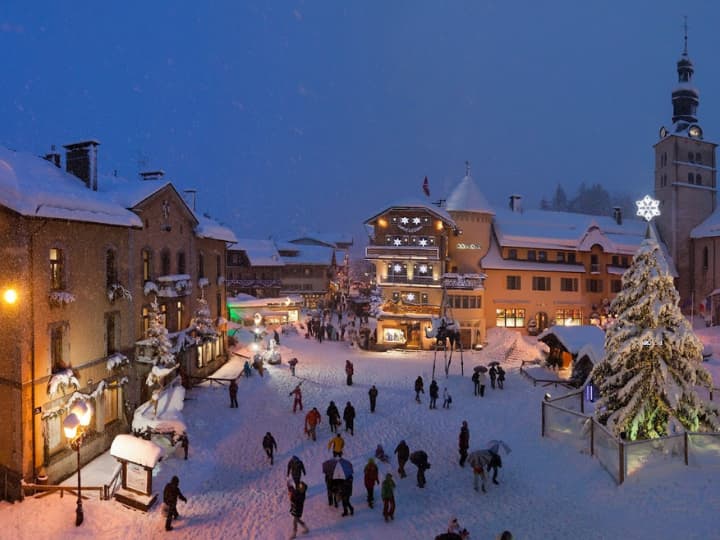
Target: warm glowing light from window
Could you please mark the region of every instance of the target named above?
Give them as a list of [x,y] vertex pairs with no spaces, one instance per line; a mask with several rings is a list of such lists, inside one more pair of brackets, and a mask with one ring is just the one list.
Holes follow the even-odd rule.
[[14,304],[17,300],[18,296],[17,292],[13,289],[8,289],[4,291],[3,295],[3,299],[5,303],[10,304]]

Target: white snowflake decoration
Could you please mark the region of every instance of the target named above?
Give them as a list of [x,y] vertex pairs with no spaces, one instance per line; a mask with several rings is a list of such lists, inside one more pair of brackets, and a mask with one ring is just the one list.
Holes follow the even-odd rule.
[[428,266],[424,264],[421,264],[419,268],[420,273],[424,274],[427,273],[428,269]]
[[423,238],[419,240],[419,245],[423,247],[426,247],[428,243],[427,239]]
[[399,273],[400,272],[402,268],[400,264],[395,264],[393,267],[393,271],[397,273]]
[[418,217],[414,217],[412,221],[414,225],[419,225],[421,223],[421,219]]
[[402,244],[402,240],[400,238],[396,238],[393,240],[393,244],[396,246],[400,246]]
[[407,225],[409,222],[409,218],[405,217],[402,217],[400,220],[400,221],[403,225]]
[[408,293],[406,298],[409,302],[413,302],[415,299],[415,294],[413,293]]
[[653,199],[647,194],[643,199],[634,203],[638,206],[637,215],[642,217],[649,222],[652,218],[660,215],[659,206],[659,200]]

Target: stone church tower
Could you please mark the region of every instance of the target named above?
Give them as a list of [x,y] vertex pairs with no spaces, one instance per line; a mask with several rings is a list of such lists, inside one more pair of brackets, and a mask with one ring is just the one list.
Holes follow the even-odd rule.
[[697,111],[699,103],[699,94],[692,84],[694,66],[688,55],[686,32],[684,50],[677,64],[678,84],[672,93],[673,116],[671,127],[660,127],[659,142],[654,145],[655,155],[654,194],[660,202],[660,214],[656,223],[663,241],[667,245],[679,275],[678,288],[683,304],[689,301],[692,288],[692,246],[690,240],[690,232],[714,212],[716,204],[716,144],[704,139],[703,130],[698,120]]

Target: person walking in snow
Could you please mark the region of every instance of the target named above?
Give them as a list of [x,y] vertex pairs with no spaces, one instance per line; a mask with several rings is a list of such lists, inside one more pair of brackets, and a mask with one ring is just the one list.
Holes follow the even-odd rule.
[[436,381],[433,379],[431,382],[429,389],[430,403],[429,409],[436,409],[436,401],[439,396],[439,387]]
[[499,389],[504,389],[505,373],[504,369],[499,365],[497,367],[497,384]]
[[374,500],[374,486],[379,483],[379,473],[378,468],[373,458],[369,458],[368,462],[364,469],[364,483],[367,493],[367,501],[370,508],[373,508]]
[[353,477],[351,476],[341,481],[340,490],[341,497],[341,501],[343,508],[343,517],[347,516],[349,511],[349,515],[354,515],[354,508],[350,501],[352,496],[353,486]]
[[480,394],[480,389],[479,382],[480,380],[479,375],[479,371],[475,370],[471,378],[472,381],[474,385],[474,395],[477,396]]
[[387,473],[385,478],[381,486],[381,496],[383,503],[383,516],[386,522],[390,520],[394,520],[395,505],[394,490],[396,486],[391,473]]
[[423,380],[421,376],[418,376],[414,384],[414,388],[416,396],[415,397],[416,402],[420,403],[420,396],[419,398],[420,393],[424,393],[424,385]]
[[274,462],[273,453],[277,448],[277,444],[276,441],[270,432],[267,432],[264,437],[262,443],[263,448],[266,454],[270,461],[270,463],[272,466]]
[[467,421],[463,421],[459,435],[458,441],[458,445],[460,457],[459,463],[461,467],[464,467],[465,462],[467,458],[469,445],[469,431]]
[[297,486],[293,486],[289,481],[287,485],[290,502],[290,513],[293,517],[293,531],[290,538],[293,539],[297,537],[297,528],[299,524],[303,529],[303,533],[308,533],[309,530],[302,518],[304,508],[304,504],[306,496],[307,486],[304,482],[300,482]]
[[375,412],[376,402],[378,391],[375,385],[372,385],[372,386],[368,392],[370,403],[370,412],[373,413]]
[[273,338],[275,342],[275,345],[278,346],[280,345],[280,339],[276,328],[273,331]]
[[478,373],[477,371],[478,375],[479,393],[480,397],[484,397],[484,393],[487,380],[487,377],[484,371],[479,370]]
[[494,364],[490,368],[488,373],[489,375],[491,387],[493,389],[495,389],[496,385],[497,370]]
[[342,457],[342,453],[344,448],[345,442],[340,433],[337,433],[330,441],[328,444],[328,449],[331,449],[333,453],[333,457]]
[[345,432],[349,431],[352,437],[354,434],[354,421],[356,413],[354,408],[349,400],[344,409],[343,414],[343,418],[345,422]]
[[447,408],[449,409],[450,404],[452,401],[452,399],[447,389],[447,387],[444,387],[443,394],[443,408]]
[[230,383],[228,388],[229,392],[230,402],[230,408],[238,408],[237,393],[238,395],[238,385],[235,378]]
[[404,467],[410,456],[410,451],[408,446],[405,441],[406,440],[401,440],[394,451],[398,458],[398,473],[401,479],[407,477]]
[[338,409],[334,402],[335,401],[331,401],[326,411],[331,432],[337,433],[337,428],[341,423],[340,414]]
[[417,468],[417,484],[419,488],[424,488],[426,484],[425,471],[431,468],[428,458],[427,453],[422,450],[417,450],[410,455],[410,460]]
[[296,487],[298,487],[300,483],[302,475],[306,474],[304,463],[298,457],[294,455],[289,461],[287,467],[287,471],[286,476],[291,476],[293,480]]
[[294,390],[289,393],[289,396],[294,396],[293,405],[293,412],[294,414],[299,406],[301,412],[303,409],[302,398],[301,383],[296,386]]
[[350,360],[346,360],[345,368],[346,376],[346,383],[348,386],[352,386],[353,382],[354,367],[352,363]]
[[249,361],[245,360],[243,368],[243,373],[246,378],[250,377],[252,373],[251,368]]
[[167,508],[165,527],[167,531],[173,530],[172,523],[172,519],[179,519],[179,514],[177,511],[177,502],[179,498],[181,500],[187,504],[187,500],[180,490],[179,485],[179,480],[178,476],[173,476],[170,482],[165,487],[163,493],[163,501]]
[[321,416],[317,408],[313,407],[308,413],[305,418],[305,431],[309,438],[316,442],[316,429],[318,424],[321,423]]
[[298,359],[294,357],[288,361],[292,377],[293,376],[297,375],[296,374],[295,370],[298,363]]
[[183,448],[184,456],[184,460],[188,460],[189,444],[189,438],[186,432],[181,436],[180,441],[182,450]]
[[337,462],[339,458],[335,458],[324,462],[323,461],[322,467],[328,500],[328,505],[338,507],[338,498],[336,497],[336,493],[333,486],[333,475],[335,467],[339,465]]

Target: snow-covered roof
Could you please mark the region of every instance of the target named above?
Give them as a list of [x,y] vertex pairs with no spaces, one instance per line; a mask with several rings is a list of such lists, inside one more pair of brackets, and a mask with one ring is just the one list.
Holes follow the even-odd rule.
[[545,337],[554,336],[560,342],[567,351],[574,355],[578,354],[584,347],[589,346],[593,351],[594,358],[602,358],[604,355],[604,350],[605,332],[597,326],[592,325],[570,326],[564,326],[556,325],[548,328],[538,335],[538,340],[545,342]]
[[334,253],[334,249],[329,247],[308,245],[295,244],[287,242],[277,242],[278,251],[288,253],[292,251],[293,255],[280,255],[286,265],[328,265],[332,264],[332,260]]
[[23,152],[16,152],[0,146],[0,204],[24,216],[106,224],[120,226],[142,227],[142,222],[139,217],[101,193],[91,190],[77,177],[64,171],[45,159]]
[[691,230],[690,237],[694,239],[720,236],[720,208],[718,208],[700,224]]
[[228,248],[229,251],[245,251],[251,265],[255,267],[260,266],[283,266],[284,263],[278,252],[274,241],[268,240],[240,238],[236,243]]
[[575,273],[584,273],[585,269],[583,265],[579,264],[572,264],[545,262],[531,261],[515,259],[504,259],[501,254],[500,249],[494,236],[491,236],[490,244],[488,252],[482,260],[482,268],[485,270],[521,270],[544,271]]
[[111,446],[110,452],[112,456],[120,460],[124,460],[150,468],[154,468],[161,456],[163,452],[160,446],[151,441],[126,434],[120,434],[115,437]]
[[446,210],[431,203],[415,199],[409,199],[386,206],[382,211],[377,213],[365,221],[365,224],[369,224],[377,218],[390,210],[417,209],[421,209],[427,211],[447,223],[453,228],[458,228],[454,220]]
[[470,175],[466,175],[453,190],[448,197],[444,206],[448,212],[459,211],[474,212],[491,214],[495,214],[495,212],[486,199],[475,182]]
[[304,300],[301,295],[286,295],[275,298],[258,298],[247,295],[239,295],[235,297],[228,297],[227,302],[228,308],[254,307],[271,306],[291,306],[296,307],[303,304]]
[[288,242],[295,243],[308,243],[315,242],[323,244],[329,247],[336,247],[339,245],[353,245],[353,238],[351,234],[334,233],[308,232],[297,236],[292,236],[290,235],[285,237]]
[[504,247],[520,247],[554,249],[572,249],[580,251],[589,251],[593,244],[600,244],[605,251],[623,254],[634,254],[644,239],[647,228],[647,222],[635,219],[624,219],[620,225],[612,217],[541,210],[527,210],[519,213],[503,209],[497,211],[494,220],[494,228],[499,244]]
[[211,218],[203,215],[196,215],[199,224],[195,227],[195,232],[198,237],[219,240],[233,243],[238,241],[233,231],[227,227],[220,224]]

